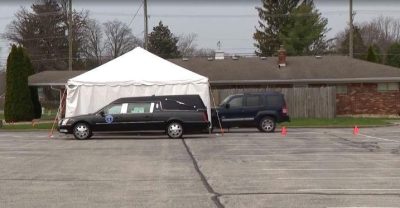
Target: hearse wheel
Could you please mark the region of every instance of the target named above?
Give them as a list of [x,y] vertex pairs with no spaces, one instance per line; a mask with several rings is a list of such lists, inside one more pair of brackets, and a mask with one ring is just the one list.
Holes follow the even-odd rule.
[[73,134],[76,139],[81,140],[89,139],[92,135],[92,132],[88,124],[84,123],[78,123],[74,126],[73,130]]
[[168,124],[166,131],[167,131],[167,135],[171,138],[181,138],[183,134],[183,128],[181,124],[182,123],[176,122],[170,122],[172,123]]
[[258,129],[263,132],[269,132],[267,133],[273,132],[275,131],[276,125],[275,119],[269,116],[266,116],[261,119],[260,118]]

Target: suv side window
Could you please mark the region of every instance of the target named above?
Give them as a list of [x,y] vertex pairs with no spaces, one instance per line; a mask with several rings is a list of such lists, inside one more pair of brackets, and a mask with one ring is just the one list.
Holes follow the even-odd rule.
[[246,98],[246,106],[248,107],[252,107],[261,106],[262,104],[262,96],[260,95],[247,95]]
[[139,102],[135,103],[128,103],[127,109],[127,113],[130,114],[147,113],[152,113],[154,108],[154,103],[146,102]]
[[278,107],[282,106],[282,97],[278,95],[268,95],[267,97],[266,95],[267,105],[267,106],[274,107]]
[[230,107],[232,108],[236,108],[243,107],[243,96],[239,96],[232,98],[229,102]]

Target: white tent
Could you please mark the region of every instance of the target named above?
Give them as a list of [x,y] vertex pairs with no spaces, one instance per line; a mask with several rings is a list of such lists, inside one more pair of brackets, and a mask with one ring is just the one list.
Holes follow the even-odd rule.
[[96,68],[69,80],[67,84],[66,113],[66,117],[81,115],[95,112],[109,103],[121,97],[130,97],[160,95],[168,95],[199,94],[207,108],[208,114],[208,118],[211,118],[209,86],[208,78],[204,77],[172,63],[153,54],[139,47],[111,61]]

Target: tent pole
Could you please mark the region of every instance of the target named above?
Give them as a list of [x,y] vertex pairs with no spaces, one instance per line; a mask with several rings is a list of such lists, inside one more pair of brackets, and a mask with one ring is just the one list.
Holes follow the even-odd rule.
[[[216,108],[216,112],[217,118],[220,128],[221,134],[224,135],[224,133],[221,122],[217,108]],[[210,92],[214,107],[216,107],[216,103],[215,102],[214,96],[212,92],[211,86],[209,84],[209,92]],[[212,118],[210,118],[211,124],[212,126]]]
[[[66,93],[66,89],[65,89],[63,94],[62,95],[59,107],[56,115],[52,125],[51,131],[49,133],[49,138],[53,137],[53,133],[55,125],[55,124],[57,121],[61,112],[61,110],[63,107],[63,101]],[[61,95],[61,91],[60,89],[60,93]]]

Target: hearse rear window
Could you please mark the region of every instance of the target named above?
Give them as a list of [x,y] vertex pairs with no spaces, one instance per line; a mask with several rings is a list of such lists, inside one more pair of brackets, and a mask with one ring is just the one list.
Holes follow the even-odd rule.
[[128,103],[127,112],[128,113],[148,113],[152,112],[152,103]]

